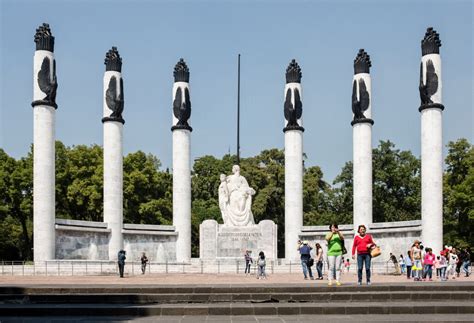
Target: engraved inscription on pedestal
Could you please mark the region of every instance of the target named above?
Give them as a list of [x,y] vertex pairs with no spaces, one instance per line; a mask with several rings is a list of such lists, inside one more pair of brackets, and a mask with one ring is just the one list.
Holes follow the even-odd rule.
[[200,258],[207,260],[241,259],[247,249],[252,251],[252,255],[256,256],[260,251],[264,252],[267,258],[272,259],[276,259],[277,255],[277,227],[273,221],[269,220],[264,220],[256,225],[251,225],[244,227],[230,227],[226,225],[219,224],[214,220],[205,220],[200,227]]

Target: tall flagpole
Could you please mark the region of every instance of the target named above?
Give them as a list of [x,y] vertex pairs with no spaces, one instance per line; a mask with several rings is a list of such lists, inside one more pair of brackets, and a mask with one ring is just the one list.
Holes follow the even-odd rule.
[[240,54],[238,54],[238,84],[237,103],[237,165],[240,165]]

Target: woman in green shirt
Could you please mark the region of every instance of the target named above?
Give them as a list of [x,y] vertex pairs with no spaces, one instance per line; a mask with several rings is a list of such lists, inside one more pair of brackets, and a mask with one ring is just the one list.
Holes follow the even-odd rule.
[[326,236],[326,240],[328,244],[327,259],[328,257],[328,285],[331,286],[334,279],[335,279],[337,287],[341,285],[340,280],[341,266],[342,262],[343,246],[343,242],[344,238],[342,234],[339,230],[337,224],[331,224],[329,228],[330,232]]

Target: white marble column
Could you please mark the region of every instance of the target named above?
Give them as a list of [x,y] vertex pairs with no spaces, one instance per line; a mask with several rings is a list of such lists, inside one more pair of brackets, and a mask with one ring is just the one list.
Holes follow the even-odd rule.
[[284,104],[285,126],[283,130],[285,135],[285,259],[288,261],[297,261],[300,257],[297,247],[297,243],[303,224],[303,135],[304,129],[302,126],[302,107],[301,68],[294,59],[289,65],[286,72],[286,82],[284,94]]
[[445,108],[442,104],[442,85],[441,62],[439,51],[441,44],[438,33],[429,27],[422,42],[422,55],[420,73],[421,82],[420,87],[421,105],[419,109],[421,113],[421,161],[422,207],[422,242],[424,246],[432,248],[435,253],[441,252],[443,245],[443,169],[442,146],[442,112]]
[[173,224],[178,234],[176,244],[176,258],[177,262],[189,262],[191,258],[191,166],[190,157],[191,133],[192,129],[188,123],[191,113],[191,103],[189,93],[189,69],[182,58],[176,65],[174,71],[174,76],[175,82],[173,86],[173,124],[172,128],[173,152]]
[[55,69],[54,46],[54,40],[48,24],[44,24],[36,30],[35,40],[36,50],[34,55],[33,76],[33,107],[34,117],[33,178],[33,231],[34,261],[40,261],[55,259],[55,114],[57,106],[55,100],[57,85]]
[[123,83],[121,71],[121,67],[122,63],[121,58],[116,48],[112,46],[112,49],[107,52],[105,61],[106,69],[103,80],[103,145],[104,181],[103,185],[104,199],[104,222],[108,224],[108,228],[111,230],[109,242],[109,260],[116,260],[118,252],[123,248],[123,236],[122,232],[123,228],[123,129],[124,121],[121,114],[123,110]]
[[369,55],[361,48],[354,61],[353,93],[352,96],[353,121],[351,123],[353,127],[353,222],[355,230],[362,224],[368,227],[372,224],[372,141],[372,127],[373,123],[371,111],[371,80],[369,72],[371,64]]

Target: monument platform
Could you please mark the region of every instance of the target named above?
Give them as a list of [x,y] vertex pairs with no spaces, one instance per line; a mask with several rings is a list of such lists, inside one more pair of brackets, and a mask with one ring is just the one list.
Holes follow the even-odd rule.
[[445,282],[414,282],[403,277],[375,275],[371,286],[356,286],[354,275],[344,275],[342,287],[327,286],[325,281],[303,281],[301,275],[272,275],[266,280],[256,280],[254,276],[234,275],[172,275],[154,275],[134,276],[122,279],[115,277],[0,277],[0,320],[8,320],[13,317],[58,317],[62,316],[79,317],[112,317],[116,318],[157,317],[178,318],[177,323],[188,316],[196,317],[195,323],[212,316],[219,316],[223,322],[232,317],[278,318],[294,316],[327,315],[333,321],[340,316],[365,315],[415,315],[428,314],[432,321],[437,321],[437,315],[450,314],[452,319],[459,315],[474,315],[474,280],[470,278],[462,278],[458,280]]

